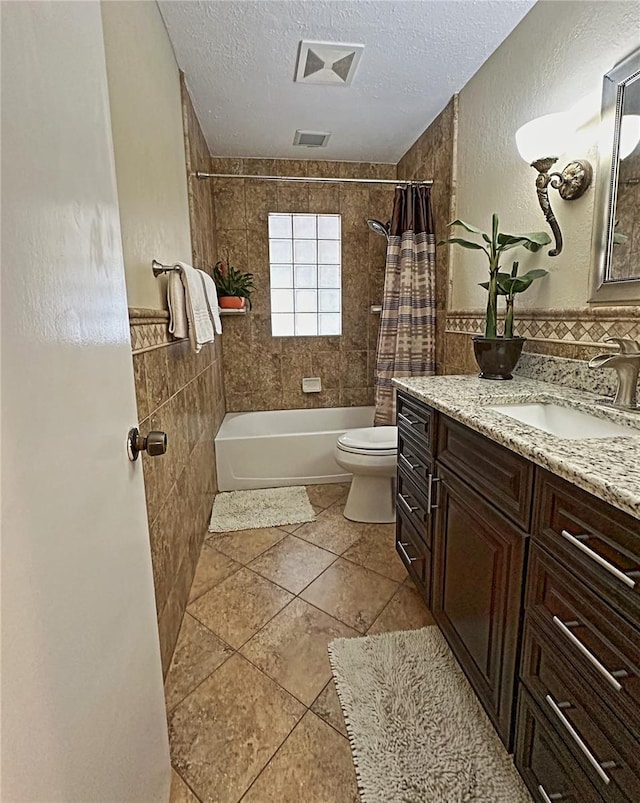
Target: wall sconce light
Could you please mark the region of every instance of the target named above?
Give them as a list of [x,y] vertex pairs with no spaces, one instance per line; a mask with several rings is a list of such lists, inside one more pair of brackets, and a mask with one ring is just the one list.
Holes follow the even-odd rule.
[[537,196],[540,206],[555,238],[555,248],[549,251],[549,256],[556,256],[561,253],[563,246],[562,232],[552,210],[548,194],[549,185],[558,191],[562,200],[574,200],[582,196],[591,184],[593,172],[590,163],[585,160],[576,160],[571,162],[560,172],[549,172],[558,159],[558,155],[564,153],[570,144],[571,128],[567,115],[562,113],[541,116],[523,125],[516,133],[516,142],[520,156],[539,172],[536,181]]
[[640,142],[640,115],[632,114],[634,115],[624,115],[621,120],[619,143],[619,158],[621,161],[625,159],[633,153]]

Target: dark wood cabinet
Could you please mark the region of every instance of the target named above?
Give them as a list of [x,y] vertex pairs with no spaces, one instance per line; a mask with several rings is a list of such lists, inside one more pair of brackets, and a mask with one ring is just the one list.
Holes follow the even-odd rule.
[[514,751],[515,764],[536,801],[576,803],[640,803],[640,521],[402,392],[398,399],[398,497],[397,549],[452,650],[505,745]]
[[438,423],[437,454],[438,463],[454,472],[471,488],[475,490],[491,503],[505,516],[527,532],[530,528],[534,466],[523,457],[442,415]]
[[527,536],[449,471],[440,467],[438,513],[433,543],[432,613],[506,746],[511,748],[514,693],[524,565]]
[[522,690],[518,702],[515,748],[515,762],[520,773],[536,801],[543,803],[558,801],[565,803],[601,803],[601,798],[574,760],[571,754],[526,691]]

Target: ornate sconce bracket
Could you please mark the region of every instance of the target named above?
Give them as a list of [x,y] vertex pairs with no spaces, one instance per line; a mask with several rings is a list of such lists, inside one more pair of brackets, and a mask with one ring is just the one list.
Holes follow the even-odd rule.
[[590,163],[584,160],[577,160],[568,164],[562,172],[549,172],[558,159],[552,157],[548,157],[532,162],[531,166],[539,172],[536,178],[536,187],[539,204],[552,231],[555,241],[555,247],[549,251],[549,256],[557,256],[562,252],[563,246],[562,234],[557,220],[552,210],[548,193],[549,185],[558,191],[563,200],[574,200],[582,196],[591,184],[592,176],[592,169]]

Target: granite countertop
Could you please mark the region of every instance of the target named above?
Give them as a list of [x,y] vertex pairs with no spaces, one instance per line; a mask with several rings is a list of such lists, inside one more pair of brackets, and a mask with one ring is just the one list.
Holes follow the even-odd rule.
[[[596,406],[596,401],[602,396],[563,385],[517,376],[506,382],[482,380],[473,375],[401,378],[392,380],[396,387],[476,431],[635,517],[640,519],[640,415]],[[555,436],[489,409],[492,404],[551,402],[576,409],[637,430],[637,435],[606,438],[567,439]]]

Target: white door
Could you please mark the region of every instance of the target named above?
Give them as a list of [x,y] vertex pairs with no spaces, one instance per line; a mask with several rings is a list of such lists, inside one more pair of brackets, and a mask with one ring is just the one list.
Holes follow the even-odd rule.
[[3,802],[121,803],[168,800],[170,769],[141,462],[129,463],[125,448],[126,435],[136,416],[100,8],[97,2],[39,2],[2,2],[2,568],[2,781],[0,797]]

